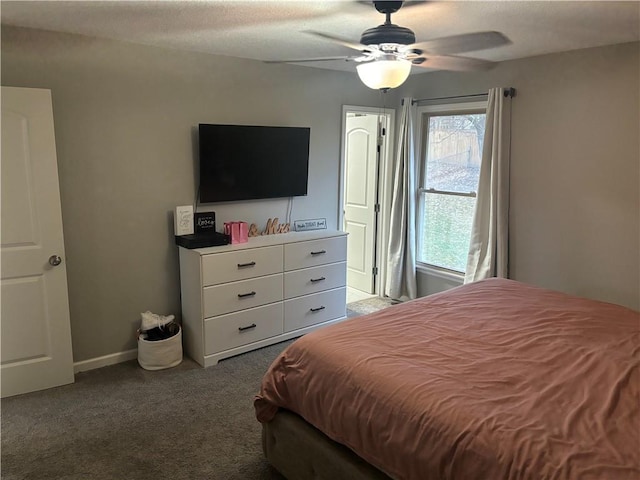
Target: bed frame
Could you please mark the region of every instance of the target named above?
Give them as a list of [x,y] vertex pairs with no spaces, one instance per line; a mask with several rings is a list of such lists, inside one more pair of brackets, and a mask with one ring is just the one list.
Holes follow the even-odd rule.
[[363,460],[346,447],[332,440],[297,415],[289,411],[281,409],[270,422],[263,423],[262,438],[263,451],[270,464],[278,471],[289,480],[391,480],[391,478]]

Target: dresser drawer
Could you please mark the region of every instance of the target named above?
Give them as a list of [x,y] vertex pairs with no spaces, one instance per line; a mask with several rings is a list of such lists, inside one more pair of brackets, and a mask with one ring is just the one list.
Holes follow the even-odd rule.
[[283,272],[283,247],[279,245],[267,247],[252,248],[229,252],[204,255],[202,259],[202,273],[203,285],[206,286],[241,280],[249,278]]
[[298,242],[284,245],[284,271],[306,268],[324,264],[346,261],[346,248],[347,236],[336,237],[302,242]]
[[203,306],[205,318],[272,303],[283,299],[283,274],[276,274],[262,277],[206,287],[203,290]]
[[287,332],[302,328],[334,319],[346,316],[346,287],[343,287],[289,300],[285,300],[284,305],[284,331]]
[[284,298],[288,299],[327,290],[345,286],[346,284],[346,262],[340,262],[331,264],[291,271],[284,274]]
[[205,321],[205,356],[278,335],[283,333],[283,305],[281,302],[211,318]]

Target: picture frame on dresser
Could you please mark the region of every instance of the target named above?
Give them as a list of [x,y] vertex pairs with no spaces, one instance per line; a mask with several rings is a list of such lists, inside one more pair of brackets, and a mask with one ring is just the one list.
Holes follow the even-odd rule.
[[203,367],[215,365],[222,359],[303,335],[318,328],[346,319],[346,256],[347,232],[322,230],[253,237],[246,243],[196,249],[179,248],[183,332],[185,353]]

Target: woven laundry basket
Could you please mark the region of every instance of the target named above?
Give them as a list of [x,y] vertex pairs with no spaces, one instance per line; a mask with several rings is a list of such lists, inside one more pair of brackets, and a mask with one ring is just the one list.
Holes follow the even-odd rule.
[[182,330],[180,326],[178,334],[163,340],[149,341],[141,337],[140,332],[138,332],[138,362],[141,367],[147,370],[157,370],[169,368],[176,366],[181,363],[183,358],[182,339]]

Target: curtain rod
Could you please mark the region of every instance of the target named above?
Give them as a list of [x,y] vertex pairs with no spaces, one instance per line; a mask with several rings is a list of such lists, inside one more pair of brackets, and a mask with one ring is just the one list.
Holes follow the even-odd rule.
[[[475,94],[461,95],[455,96],[451,96],[431,98],[416,99],[412,100],[412,105],[422,102],[442,100],[450,100],[467,98],[484,97],[488,96],[488,93],[477,93]],[[512,87],[504,88],[504,96],[513,98],[516,94],[516,90]]]

